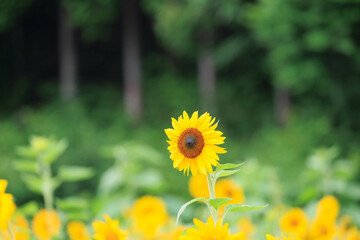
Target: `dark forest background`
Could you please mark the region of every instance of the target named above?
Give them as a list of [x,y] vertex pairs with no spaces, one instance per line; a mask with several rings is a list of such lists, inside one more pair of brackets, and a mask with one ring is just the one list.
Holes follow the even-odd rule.
[[[226,143],[229,153],[224,157],[225,161],[240,161],[255,156],[260,163],[276,166],[280,179],[287,183],[291,199],[301,200],[292,187],[300,170],[306,167],[306,160],[316,149],[337,146],[339,159],[348,158],[358,170],[360,153],[360,80],[360,2],[356,0],[220,0],[74,0],[70,1],[24,0],[0,0],[0,176],[9,179],[11,192],[25,202],[33,197],[18,178],[12,164],[16,156],[16,146],[27,144],[30,135],[42,135],[68,139],[69,147],[63,158],[63,163],[70,162],[97,167],[95,178],[79,185],[61,187],[58,191],[59,196],[69,195],[84,188],[90,191],[101,175],[112,163],[104,159],[101,148],[118,143],[138,142],[151,146],[167,157],[164,129],[170,127],[170,117],[178,117],[184,109],[190,113],[196,110],[209,112],[220,120],[219,128],[228,138]],[[162,170],[169,181],[182,177],[180,173],[174,177]],[[320,194],[312,191],[309,198]],[[169,159],[167,168],[172,167]]]

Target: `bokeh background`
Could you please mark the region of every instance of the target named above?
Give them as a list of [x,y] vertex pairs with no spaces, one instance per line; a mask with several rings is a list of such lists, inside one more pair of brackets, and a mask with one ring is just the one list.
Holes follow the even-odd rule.
[[[225,143],[228,153],[221,156],[221,162],[247,162],[235,179],[244,189],[247,203],[268,203],[272,206],[309,206],[327,194],[335,195],[341,202],[341,211],[352,215],[355,222],[360,223],[360,184],[359,180],[360,148],[360,80],[360,2],[356,0],[256,0],[58,0],[0,0],[0,177],[9,180],[9,191],[15,196],[18,206],[35,200],[41,205],[42,197],[28,190],[25,180],[13,166],[19,158],[16,147],[28,144],[30,136],[37,135],[67,140],[69,146],[51,170],[55,173],[64,163],[92,167],[95,171],[92,178],[83,182],[62,184],[55,193],[58,201],[76,195],[92,201],[84,218],[90,219],[108,208],[120,212],[136,198],[144,194],[158,195],[164,198],[172,215],[176,214],[179,206],[191,198],[187,186],[188,177],[174,169],[167,150],[166,136],[163,129],[171,127],[170,117],[178,117],[185,109],[190,115],[193,111],[208,112],[220,121],[219,128],[227,138]],[[193,216],[184,214],[188,222]]]

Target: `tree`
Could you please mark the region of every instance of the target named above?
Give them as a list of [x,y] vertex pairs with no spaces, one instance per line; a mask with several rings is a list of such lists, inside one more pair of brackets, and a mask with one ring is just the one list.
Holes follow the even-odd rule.
[[70,11],[74,25],[79,27],[82,31],[84,38],[90,41],[95,41],[104,38],[109,35],[109,27],[110,23],[114,22],[119,15],[122,15],[123,36],[122,40],[123,58],[123,91],[125,111],[132,121],[136,121],[140,120],[142,113],[142,100],[141,77],[140,54],[139,28],[138,17],[138,2],[135,0],[124,0],[120,2],[116,0],[96,0],[92,1],[82,0],[74,0],[72,1],[67,1],[67,5]]
[[59,7],[59,69],[60,89],[60,93],[61,99],[66,100],[71,100],[75,98],[77,94],[78,88],[77,65],[77,56],[75,43],[74,36],[74,30],[71,24],[69,16],[68,11],[60,0]]
[[139,37],[138,8],[138,2],[134,0],[123,0],[123,10],[122,14],[123,32],[123,61],[124,95],[124,101],[125,109],[128,115],[132,120],[139,121],[141,117],[142,111],[142,100],[141,77],[140,54]]
[[215,34],[225,24],[236,22],[238,21],[238,12],[240,5],[239,1],[232,0],[228,1],[217,1],[213,0],[195,1],[189,0],[181,1],[169,0],[159,1],[145,1],[145,8],[155,17],[155,30],[157,35],[169,49],[180,56],[194,56],[197,60],[198,82],[202,108],[213,112],[216,108],[216,75],[217,61],[216,56],[217,48],[224,39]]
[[325,2],[320,0],[311,1],[293,0],[259,0],[248,10],[248,25],[253,31],[259,42],[267,49],[267,64],[271,77],[271,81],[274,88],[274,98],[276,118],[279,124],[284,126],[287,122],[290,109],[290,97],[314,90],[318,93],[326,91],[331,94],[329,90],[333,87],[337,77],[332,70],[335,62],[344,61],[353,62],[356,66],[358,52],[354,33],[355,26],[359,21],[359,4],[351,0],[338,1],[334,0]]

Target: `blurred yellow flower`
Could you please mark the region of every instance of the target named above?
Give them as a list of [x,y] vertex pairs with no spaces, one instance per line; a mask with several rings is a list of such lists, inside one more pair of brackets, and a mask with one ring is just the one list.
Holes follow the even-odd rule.
[[[235,182],[234,180],[230,179],[221,179],[216,183],[215,188],[215,193],[217,198],[223,198],[227,197],[232,199],[228,204],[239,204],[244,203],[245,199],[245,196],[242,187]],[[224,212],[225,205],[219,208],[220,213]]]
[[134,231],[142,234],[145,238],[150,239],[154,238],[155,236],[159,234],[161,228],[164,226],[168,219],[168,216],[165,204],[160,198],[151,196],[144,196],[138,199],[137,199],[131,211],[131,217],[133,221],[133,225]]
[[202,175],[195,175],[197,176],[192,176],[189,181],[189,191],[191,195],[195,198],[203,197],[205,198],[209,198],[209,190],[207,181],[206,176]]
[[30,238],[30,233],[28,221],[26,219],[23,215],[15,215],[13,219],[13,222],[10,228],[10,231],[14,234],[14,239],[12,239],[11,235],[9,231],[9,230],[0,230],[0,239],[9,240],[29,240]]
[[170,140],[168,141],[169,145],[168,149],[171,153],[170,157],[173,161],[173,166],[181,171],[188,174],[190,170],[193,176],[199,173],[205,175],[208,173],[213,173],[212,166],[217,166],[218,164],[219,158],[217,154],[222,153],[226,153],[225,149],[217,146],[224,143],[225,137],[222,137],[223,132],[215,130],[218,124],[213,124],[216,118],[212,118],[208,113],[205,113],[199,117],[197,111],[192,114],[191,119],[184,110],[182,117],[181,115],[177,120],[172,117],[172,123],[173,129],[165,129],[166,134]]
[[349,229],[344,239],[345,240],[360,240],[360,234],[356,227],[353,227]]
[[[266,240],[281,240],[281,238],[272,236],[273,235],[267,234],[266,235]],[[299,240],[301,239],[297,237],[293,238],[295,237],[286,237],[286,236],[282,234],[282,239],[285,240]]]
[[317,206],[316,214],[316,218],[324,218],[328,220],[329,221],[335,221],[338,215],[339,211],[339,203],[337,199],[333,196],[324,196],[320,201]]
[[128,240],[127,236],[129,233],[128,231],[120,229],[118,220],[112,220],[108,215],[104,215],[104,218],[106,222],[98,221],[94,221],[92,225],[94,230],[94,234],[93,236],[94,240]]
[[38,136],[33,136],[30,141],[30,145],[33,150],[38,153],[46,149],[49,145],[49,139],[44,137]]
[[85,224],[79,221],[71,221],[73,222],[69,222],[67,226],[67,232],[70,239],[71,240],[90,240],[91,238],[89,233],[87,229]]
[[13,201],[13,197],[11,194],[5,193],[8,183],[6,180],[0,179],[0,229],[7,229],[8,227],[8,223],[11,219],[14,211],[15,211],[16,207],[15,203]]
[[316,219],[315,219],[312,224],[310,230],[310,239],[319,240],[330,240],[334,238],[335,236],[336,230],[336,226],[334,221],[330,219],[320,218]]
[[346,235],[347,234],[349,229],[350,229],[351,217],[346,215],[347,216],[342,216],[340,219],[337,230],[337,237],[340,239],[344,239]]
[[238,227],[239,232],[243,232],[245,235],[246,239],[247,239],[256,232],[256,228],[252,223],[250,219],[251,218],[245,217],[239,220],[237,225]]
[[61,227],[61,223],[56,211],[52,210],[48,210],[42,209],[34,216],[32,224],[32,229],[36,237],[40,239],[41,240],[47,240],[58,235]]
[[180,226],[179,226],[172,230],[172,231],[161,234],[157,239],[158,240],[178,240],[181,234],[184,232],[185,228],[186,227]]
[[282,216],[280,220],[280,227],[283,232],[303,238],[306,234],[308,225],[308,219],[304,211],[300,208],[293,208]]
[[229,232],[228,225],[227,223],[223,225],[222,226],[221,221],[218,221],[215,225],[212,217],[209,217],[206,223],[204,223],[199,220],[195,218],[194,221],[196,228],[190,228],[186,230],[187,234],[185,235],[181,235],[179,239],[180,240],[235,240],[244,240],[245,238],[245,234],[243,233],[239,233],[231,235]]

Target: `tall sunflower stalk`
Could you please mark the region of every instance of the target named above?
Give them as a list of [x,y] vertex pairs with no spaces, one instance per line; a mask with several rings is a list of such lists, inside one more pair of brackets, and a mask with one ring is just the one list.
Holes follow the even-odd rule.
[[[178,212],[177,221],[187,206],[195,202],[200,202],[206,204],[213,219],[206,224],[212,223],[217,230],[222,231],[222,221],[228,212],[238,212],[254,210],[263,208],[265,206],[251,206],[236,204],[230,204],[226,205],[224,214],[219,220],[219,208],[233,200],[230,198],[217,198],[215,192],[215,186],[216,182],[219,178],[229,176],[239,171],[242,164],[219,164],[219,160],[218,154],[226,153],[226,150],[218,145],[223,144],[225,139],[221,131],[216,130],[218,123],[215,123],[215,118],[210,117],[209,113],[205,113],[199,116],[197,111],[193,113],[191,117],[184,111],[182,115],[177,118],[179,119],[172,118],[172,128],[164,130],[169,139],[167,142],[169,143],[168,149],[171,153],[170,157],[173,162],[173,167],[189,175],[189,171],[193,175],[201,174],[207,177],[208,188],[209,192],[209,198],[200,197],[191,200],[182,206]],[[231,239],[226,237],[219,237],[219,239]],[[193,230],[186,231],[191,235],[188,231],[193,232]],[[216,167],[215,172],[212,168]],[[214,236],[219,236],[214,233]],[[195,235],[200,233],[194,233]]]

